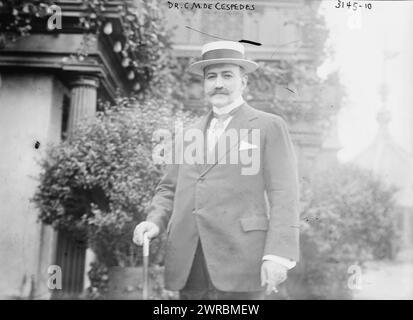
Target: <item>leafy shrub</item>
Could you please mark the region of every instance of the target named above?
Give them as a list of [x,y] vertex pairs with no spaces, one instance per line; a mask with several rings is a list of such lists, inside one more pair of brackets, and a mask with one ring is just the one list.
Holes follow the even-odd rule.
[[377,259],[391,258],[394,250],[397,238],[396,219],[396,210],[393,198],[395,188],[387,187],[370,173],[348,165],[343,165],[315,173],[312,180],[302,185],[301,253],[301,262],[291,274],[289,288],[293,296],[297,298],[321,298],[325,299],[350,298],[351,292],[348,287],[349,269],[350,265],[358,265],[361,269],[366,261]]
[[[42,163],[43,171],[40,178],[40,184],[34,198],[35,202],[40,210],[40,220],[57,228],[67,230],[79,238],[87,239],[100,260],[108,266],[134,266],[140,263],[141,249],[133,245],[131,238],[134,226],[145,218],[145,209],[152,197],[156,186],[162,174],[162,167],[152,160],[153,141],[152,134],[157,129],[170,128],[174,118],[167,103],[161,101],[147,102],[143,104],[137,104],[128,99],[122,99],[118,105],[98,113],[97,117],[81,124],[67,140],[49,149],[47,157]],[[153,247],[156,248],[156,240]]]

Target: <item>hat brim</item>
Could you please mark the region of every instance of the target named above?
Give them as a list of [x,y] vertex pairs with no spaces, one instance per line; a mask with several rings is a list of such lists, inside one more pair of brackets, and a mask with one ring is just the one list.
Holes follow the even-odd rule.
[[255,71],[259,66],[256,62],[249,60],[244,59],[226,58],[221,58],[217,59],[212,59],[195,62],[188,67],[188,72],[198,75],[203,76],[205,67],[210,65],[226,63],[229,64],[235,64],[240,66],[244,68],[245,72],[248,73]]

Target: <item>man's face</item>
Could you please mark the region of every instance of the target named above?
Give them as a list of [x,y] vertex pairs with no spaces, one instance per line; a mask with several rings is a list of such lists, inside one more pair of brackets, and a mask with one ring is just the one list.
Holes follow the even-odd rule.
[[204,69],[204,90],[207,100],[214,106],[220,108],[228,105],[240,96],[242,95],[247,83],[247,76],[241,70],[240,66],[232,64],[218,64],[209,66]]

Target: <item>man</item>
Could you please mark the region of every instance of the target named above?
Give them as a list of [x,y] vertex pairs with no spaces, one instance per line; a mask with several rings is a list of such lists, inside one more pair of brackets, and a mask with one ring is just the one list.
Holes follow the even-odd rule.
[[[241,98],[247,83],[247,74],[256,70],[258,66],[255,62],[245,59],[243,45],[237,42],[218,41],[204,45],[202,51],[202,60],[191,64],[189,71],[204,77],[204,91],[212,109],[196,127],[205,135],[204,158],[217,147],[217,143],[226,132],[233,130],[240,132],[248,130],[246,135],[240,135],[236,144],[230,147],[229,153],[239,152],[240,159],[247,152],[255,152],[258,169],[253,173],[243,174],[241,163],[222,163],[222,154],[208,162],[193,164],[173,164],[157,187],[156,193],[148,210],[147,220],[135,227],[134,243],[142,244],[144,232],[150,239],[157,236],[165,229],[167,233],[165,264],[165,287],[170,290],[179,291],[181,299],[263,299],[265,293],[277,292],[277,286],[287,279],[287,271],[298,262],[298,184],[295,155],[285,122],[278,116],[253,109]],[[259,131],[259,138],[254,140],[250,133]]]

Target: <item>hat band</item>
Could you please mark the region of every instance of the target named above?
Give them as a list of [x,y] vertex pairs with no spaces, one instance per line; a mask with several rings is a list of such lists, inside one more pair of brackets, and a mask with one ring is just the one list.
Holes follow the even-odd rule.
[[244,59],[244,55],[240,52],[235,50],[227,49],[215,49],[217,50],[212,50],[208,51],[202,55],[202,60],[219,59],[223,59],[221,58],[228,59]]

